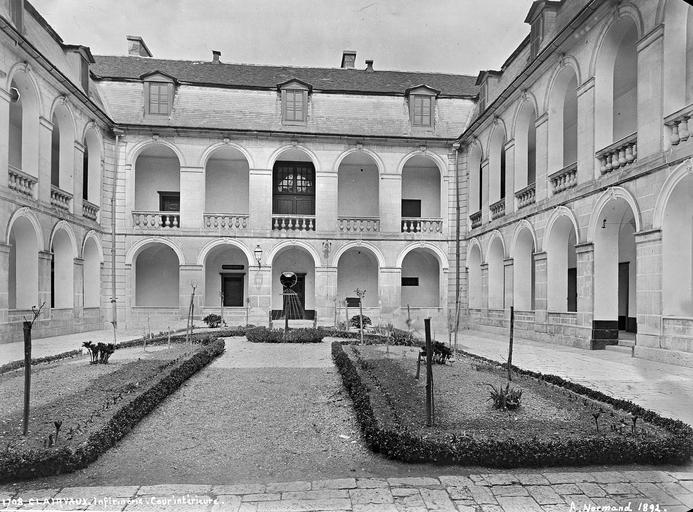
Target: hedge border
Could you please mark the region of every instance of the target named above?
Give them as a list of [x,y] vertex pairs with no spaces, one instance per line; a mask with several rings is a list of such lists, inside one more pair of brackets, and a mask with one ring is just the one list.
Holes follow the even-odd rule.
[[71,472],[84,468],[113,446],[150,413],[166,398],[174,392],[188,379],[225,351],[225,341],[217,338],[183,361],[170,369],[167,374],[122,407],[98,430],[92,433],[86,441],[75,448],[64,446],[57,448],[0,452],[0,483],[10,482]]
[[[582,385],[573,383],[554,375],[545,375],[512,366],[517,373],[533,377],[631,413],[652,424],[662,427],[672,435],[663,440],[636,440],[632,438],[593,438],[576,440],[552,439],[545,440],[485,439],[447,434],[435,439],[418,435],[404,428],[387,428],[379,425],[372,408],[368,387],[362,380],[352,360],[345,352],[342,343],[332,342],[332,356],[345,386],[353,402],[355,413],[367,446],[372,450],[389,458],[406,462],[466,465],[507,468],[518,467],[557,466],[578,466],[608,464],[687,464],[693,452],[693,429],[682,421],[665,418],[652,411],[625,400],[616,399]],[[501,363],[465,352],[459,353],[499,367],[505,367]]]

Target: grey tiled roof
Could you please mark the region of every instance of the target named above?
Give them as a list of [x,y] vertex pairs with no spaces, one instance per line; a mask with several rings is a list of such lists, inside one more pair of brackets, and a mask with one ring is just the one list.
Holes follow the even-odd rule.
[[90,68],[96,78],[120,80],[139,79],[142,75],[157,71],[173,76],[180,82],[243,88],[274,88],[279,84],[295,78],[308,83],[317,91],[393,94],[403,94],[407,89],[419,85],[425,85],[441,91],[442,96],[471,97],[477,95],[476,77],[461,75],[415,72],[387,71],[368,71],[356,69],[320,68],[214,63],[209,62],[172,60],[127,56],[95,56],[95,63]]

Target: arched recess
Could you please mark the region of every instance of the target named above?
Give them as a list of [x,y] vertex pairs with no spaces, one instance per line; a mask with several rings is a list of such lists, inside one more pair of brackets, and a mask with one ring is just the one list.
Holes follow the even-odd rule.
[[125,265],[133,265],[136,257],[142,249],[149,245],[156,243],[166,245],[172,249],[181,265],[185,265],[186,263],[182,250],[175,243],[168,239],[163,237],[150,237],[140,240],[131,246],[127,251],[125,255]]
[[22,310],[29,309],[33,306],[38,306],[38,254],[42,247],[42,236],[39,225],[34,216],[17,211],[8,225],[7,242],[10,247],[8,271],[8,309],[18,309]]
[[39,120],[41,109],[41,100],[38,87],[32,75],[25,64],[19,64],[14,66],[8,75],[8,92],[14,87],[18,92],[18,98],[10,102],[8,138],[8,162],[10,166],[34,177],[38,178],[39,156]]
[[377,261],[378,267],[383,267],[387,266],[386,263],[385,258],[382,252],[377,246],[370,242],[358,240],[358,241],[347,242],[335,251],[332,258],[332,266],[336,267],[341,255],[352,248],[364,248],[374,255]]
[[630,195],[623,188],[607,190],[598,200],[595,206],[590,225],[594,247],[594,281],[596,285],[594,293],[594,319],[602,322],[602,327],[617,330],[636,332],[636,250],[634,233],[640,230],[638,209]]
[[84,153],[82,167],[82,198],[97,206],[101,206],[101,186],[102,170],[103,148],[103,141],[97,125],[92,122],[87,125],[83,137]]
[[249,174],[250,164],[246,157],[244,152],[231,145],[222,144],[217,146],[215,150],[207,155],[204,160],[205,178],[205,205],[204,210],[205,214],[215,213],[236,214],[247,215],[249,211]]
[[566,64],[558,70],[550,86],[547,109],[549,114],[548,119],[548,171],[551,173],[577,162],[577,98],[578,76],[575,69],[572,65]]
[[137,155],[134,167],[135,171],[134,184],[134,210],[138,212],[161,212],[161,215],[156,217],[157,221],[161,227],[180,227],[180,161],[174,150],[168,144],[158,143],[151,143],[141,148]]
[[134,306],[142,307],[178,308],[179,304],[179,282],[180,276],[179,267],[184,263],[173,248],[172,244],[164,242],[162,238],[144,241],[135,248],[131,249],[134,269],[134,281],[133,286]]
[[290,247],[298,247],[304,250],[311,255],[315,267],[321,266],[321,259],[320,255],[315,248],[306,242],[298,240],[286,240],[277,244],[271,249],[266,257],[266,262],[262,265],[272,266],[275,258],[282,251]]
[[433,254],[435,254],[443,271],[447,271],[449,267],[448,258],[444,251],[442,250],[436,245],[429,242],[413,242],[404,247],[399,254],[396,261],[396,267],[401,268],[403,260],[408,253],[417,248],[424,248],[429,250]]
[[693,257],[691,249],[693,245],[693,230],[690,223],[693,218],[693,164],[689,161],[680,166],[667,180],[657,200],[653,221],[653,228],[661,227],[662,233],[662,315],[693,318]]
[[[315,269],[319,264],[319,260],[315,259],[315,255],[302,244],[281,244],[272,251],[271,259],[267,261],[272,268],[272,319],[279,319],[287,317],[291,319],[313,319],[317,305],[315,297]],[[284,294],[284,289],[280,280],[280,275],[285,272],[293,272],[297,277],[297,282],[289,292],[294,291],[289,295]]]
[[535,277],[533,255],[537,250],[536,243],[536,238],[531,224],[527,221],[523,219],[517,226],[514,234],[511,255],[513,259],[513,304],[516,310],[521,311],[527,311],[534,310],[535,288]]
[[51,116],[52,127],[51,144],[51,184],[66,192],[73,193],[74,153],[75,135],[75,127],[74,118],[66,100],[61,96],[54,101]]
[[506,180],[506,159],[505,155],[506,131],[502,120],[496,119],[492,132],[489,138],[488,150],[489,168],[489,204],[493,204],[506,196],[505,188]]
[[378,307],[379,303],[379,256],[370,249],[364,246],[353,245],[341,251],[339,255],[334,257],[337,263],[337,297],[341,302],[347,297],[356,297],[355,290],[358,288],[367,292],[363,300],[363,307]]
[[577,312],[577,256],[575,247],[579,238],[577,223],[571,211],[565,207],[558,207],[553,212],[547,224],[543,247],[547,254],[547,306],[549,311],[558,312]]
[[477,239],[473,239],[470,243],[469,251],[467,257],[468,287],[468,300],[469,308],[474,309],[478,309],[482,308],[482,284],[481,273],[482,255],[481,246]]
[[595,48],[596,53],[593,59],[592,76],[596,76],[595,89],[595,143],[598,150],[637,131],[637,54],[636,45],[641,33],[640,24],[635,21],[629,10],[609,24]]
[[50,245],[52,254],[51,271],[51,308],[60,309],[72,308],[74,304],[74,260],[77,256],[78,252],[75,235],[70,226],[64,221],[59,221],[54,228],[51,237]]
[[528,94],[527,97],[518,107],[515,119],[514,133],[515,143],[515,169],[514,184],[516,192],[536,182],[536,128],[535,124],[537,115],[536,107],[536,103],[533,96]]
[[200,162],[201,167],[206,167],[208,161],[216,151],[224,147],[233,149],[240,153],[247,162],[250,169],[255,168],[254,161],[251,153],[244,147],[238,144],[229,141],[227,142],[220,142],[213,144],[207,148],[206,148],[201,157]]
[[380,210],[379,199],[379,186],[381,167],[379,160],[371,151],[353,149],[340,156],[337,166],[338,184],[338,215],[341,227],[343,221],[349,219],[378,219]]
[[439,254],[427,247],[418,247],[408,250],[401,261],[401,276],[402,280],[401,293],[401,306],[406,307],[436,308],[441,306],[441,299],[440,295],[442,276]]
[[499,232],[495,231],[491,236],[486,254],[487,254],[488,274],[488,309],[503,309],[505,304],[504,298],[505,294],[505,280],[504,271],[505,245],[502,236]]
[[[315,221],[304,218],[314,216],[316,211],[316,199],[318,162],[313,153],[301,146],[286,146],[273,154],[270,161],[273,172],[272,185],[272,213],[274,217],[273,226],[287,226],[291,229],[301,227],[300,229],[315,230]],[[294,215],[301,219],[293,219]]]
[[199,264],[203,266],[205,274],[204,301],[204,308],[219,308],[223,303],[223,307],[246,307],[248,297],[248,274],[250,262],[254,260],[244,245],[239,242],[233,241],[218,240],[206,245],[199,255]]
[[83,284],[84,308],[90,308],[100,307],[101,297],[101,267],[103,260],[103,254],[101,244],[93,231],[90,231],[85,237],[82,249],[84,279]]
[[660,22],[664,23],[664,79],[663,88],[664,114],[667,115],[677,111],[693,102],[693,6],[678,0],[662,0],[664,7],[660,6],[661,15]]
[[443,180],[444,173],[439,166],[437,159],[428,153],[414,153],[408,156],[401,167],[402,185],[402,209],[401,213],[403,224],[402,231],[422,231],[422,226],[416,218],[441,219],[445,204]]
[[481,164],[483,159],[483,154],[481,145],[475,138],[467,147],[467,164],[469,179],[468,198],[469,196],[469,213],[472,214],[480,211],[483,203],[483,191],[482,187],[483,183],[482,168]]

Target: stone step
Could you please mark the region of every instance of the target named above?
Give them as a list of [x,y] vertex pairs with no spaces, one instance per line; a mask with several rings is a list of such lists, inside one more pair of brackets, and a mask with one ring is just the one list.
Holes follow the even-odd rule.
[[635,345],[635,340],[629,339],[619,339],[618,344],[619,346],[630,347],[634,347]]
[[633,350],[632,346],[625,346],[620,344],[620,341],[618,345],[607,345],[605,348],[606,350],[615,351],[627,354],[632,355]]

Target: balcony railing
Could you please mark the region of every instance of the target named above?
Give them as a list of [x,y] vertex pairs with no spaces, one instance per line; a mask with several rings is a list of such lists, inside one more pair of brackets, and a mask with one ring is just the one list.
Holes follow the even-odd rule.
[[248,225],[248,214],[216,213],[204,213],[203,216],[205,228],[212,229],[247,229]]
[[34,198],[34,187],[39,180],[35,177],[27,174],[12,166],[9,166],[9,179],[8,184],[9,188],[21,194],[31,198]]
[[69,211],[70,207],[70,203],[72,199],[73,195],[53,185],[51,187],[50,200],[51,204],[56,207],[65,211]]
[[637,131],[597,152],[595,156],[599,160],[601,173],[605,174],[632,163],[637,160]]
[[482,222],[482,214],[481,210],[479,210],[469,216],[471,223],[472,230],[473,229],[481,226]]
[[693,117],[693,104],[692,104],[668,116],[664,120],[665,126],[669,127],[670,144],[675,146],[682,142],[687,141],[690,137],[693,127],[690,121]]
[[315,231],[315,215],[290,215],[272,214],[272,229],[280,231]]
[[442,219],[438,218],[412,218],[402,217],[401,230],[404,233],[442,233]]
[[577,161],[549,175],[549,180],[551,184],[552,193],[556,194],[573,187],[577,185]]
[[536,193],[536,183],[533,183],[514,193],[517,200],[517,208],[520,209],[535,203]]
[[378,217],[338,217],[338,231],[343,232],[352,233],[357,232],[361,233],[364,232],[376,232],[380,231],[380,221]]
[[148,229],[175,229],[180,228],[180,216],[179,212],[144,211],[143,211],[132,211],[133,223],[134,227]]
[[492,220],[499,218],[505,215],[505,198],[501,198],[501,199],[490,205],[491,217]]
[[83,204],[82,208],[83,216],[88,219],[96,221],[97,219],[97,214],[99,210],[98,206],[86,200],[83,200]]

